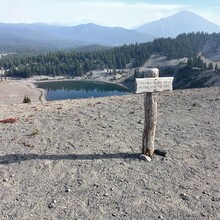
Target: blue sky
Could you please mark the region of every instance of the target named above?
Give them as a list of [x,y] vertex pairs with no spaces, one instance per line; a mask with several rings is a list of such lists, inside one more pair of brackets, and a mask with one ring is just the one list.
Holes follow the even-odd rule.
[[52,23],[62,23],[72,25],[84,23],[94,23],[107,26],[119,26],[127,28],[135,27],[176,13],[182,10],[188,10],[198,14],[211,21],[219,25],[220,25],[220,0],[186,0],[182,1],[168,0],[135,0],[110,0],[106,1],[102,0],[0,0],[0,22],[15,23],[33,23],[37,22]]

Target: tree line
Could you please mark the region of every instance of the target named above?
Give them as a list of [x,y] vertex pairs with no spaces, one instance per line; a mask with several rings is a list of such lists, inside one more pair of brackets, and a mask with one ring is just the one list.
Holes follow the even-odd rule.
[[68,51],[64,51],[50,52],[42,54],[27,55],[23,54],[12,54],[5,56],[0,59],[0,69],[6,70],[6,75],[9,76],[26,78],[35,75],[69,76],[73,77],[82,75],[93,70],[101,70],[105,68],[110,69],[122,69],[128,67],[139,67],[143,65],[153,52],[156,52],[168,57],[170,59],[177,59],[183,57],[189,57],[189,62],[193,60],[202,49],[207,41],[213,39],[220,42],[220,34],[209,34],[202,32],[198,32],[196,33],[182,34],[174,38],[162,38],[156,39],[152,42],[137,44],[125,45],[104,50],[86,51],[78,51],[74,50]]
[[200,56],[195,56],[192,58],[188,58],[187,64],[188,66],[193,68],[194,67],[201,69],[210,70],[214,70],[216,72],[220,72],[220,70],[217,64],[215,66],[211,63],[213,62],[208,63],[208,65],[205,61],[204,63],[202,59]]

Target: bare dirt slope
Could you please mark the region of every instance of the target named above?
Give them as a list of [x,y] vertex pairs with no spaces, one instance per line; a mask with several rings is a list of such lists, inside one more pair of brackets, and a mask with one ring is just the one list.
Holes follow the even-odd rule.
[[187,63],[187,58],[176,59],[168,60],[166,56],[161,56],[161,55],[157,53],[153,53],[148,60],[144,63],[143,67],[152,67],[157,68],[155,67],[171,66],[176,66],[182,63]]
[[43,91],[34,87],[34,85],[24,80],[9,80],[11,81],[5,80],[7,81],[4,80],[0,81],[0,105],[3,105],[8,104],[6,105],[13,104],[18,104],[23,102],[24,96],[28,96],[33,102],[37,102],[41,101],[44,97],[43,96]]
[[193,90],[182,90],[160,95],[156,148],[167,150],[167,157],[162,157],[155,155],[150,163],[139,160],[138,155],[140,151],[143,126],[143,95],[132,95],[120,97],[62,101],[42,103],[11,105],[0,105],[0,120],[12,117],[18,118],[14,124],[0,124],[0,212],[1,220],[26,219],[24,220],[53,219],[77,220],[82,219],[100,220],[113,219],[166,219],[179,220],[220,219],[220,166],[219,162],[220,158],[220,88],[208,88]]

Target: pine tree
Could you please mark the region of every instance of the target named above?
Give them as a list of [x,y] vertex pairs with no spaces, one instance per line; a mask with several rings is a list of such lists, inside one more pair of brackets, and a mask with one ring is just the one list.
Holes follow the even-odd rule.
[[208,66],[209,71],[210,70],[213,70],[213,64],[210,62]]

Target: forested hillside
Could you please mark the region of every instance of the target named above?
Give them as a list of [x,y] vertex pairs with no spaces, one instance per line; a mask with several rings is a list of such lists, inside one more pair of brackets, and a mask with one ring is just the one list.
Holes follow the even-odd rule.
[[112,69],[122,69],[129,65],[129,67],[138,67],[143,65],[153,52],[156,52],[166,56],[170,59],[177,58],[186,57],[190,58],[190,61],[200,52],[207,41],[214,40],[220,43],[220,34],[194,33],[182,34],[174,39],[170,38],[163,38],[157,39],[152,42],[147,43],[126,45],[105,50],[89,51],[66,51],[52,52],[45,54],[29,56],[31,55],[12,54],[5,56],[0,59],[0,68],[6,71],[7,76],[21,77],[25,78],[35,75],[51,75],[53,76],[62,75],[74,77],[77,76],[81,76],[87,72],[94,70],[100,70],[105,68]]

